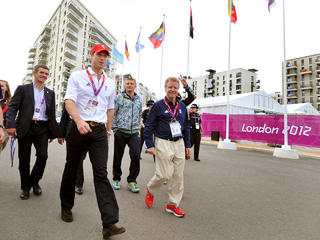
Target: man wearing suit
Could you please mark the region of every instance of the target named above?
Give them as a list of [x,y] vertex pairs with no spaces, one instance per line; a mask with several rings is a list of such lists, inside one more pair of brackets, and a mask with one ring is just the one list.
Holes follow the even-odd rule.
[[[10,102],[7,112],[7,130],[9,135],[18,137],[18,145],[19,167],[21,183],[21,191],[20,198],[24,200],[29,199],[29,192],[32,186],[35,195],[41,195],[42,191],[39,182],[43,175],[47,159],[48,139],[52,139],[58,136],[59,132],[59,128],[55,118],[55,93],[51,90],[45,87],[44,85],[49,73],[49,68],[45,65],[36,65],[33,71],[34,82],[29,84],[18,86]],[[32,143],[36,150],[36,160],[30,175],[30,157]]]

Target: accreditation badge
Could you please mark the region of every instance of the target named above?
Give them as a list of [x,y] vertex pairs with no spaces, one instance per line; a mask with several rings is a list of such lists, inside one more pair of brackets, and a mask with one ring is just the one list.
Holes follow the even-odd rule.
[[91,98],[88,102],[85,108],[84,109],[85,113],[90,116],[91,116],[95,115],[99,102],[98,104],[97,98]]
[[181,128],[181,126],[179,122],[177,121],[173,121],[175,122],[171,122],[170,125],[171,133],[173,138],[180,137],[182,137]]
[[35,109],[32,120],[39,120],[40,116],[40,108],[35,108]]
[[197,121],[195,124],[195,127],[196,129],[200,129],[200,125]]

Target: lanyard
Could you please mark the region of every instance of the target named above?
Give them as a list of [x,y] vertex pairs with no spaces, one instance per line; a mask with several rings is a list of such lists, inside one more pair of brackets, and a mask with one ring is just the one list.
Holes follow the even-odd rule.
[[179,103],[177,102],[173,113],[169,105],[166,101],[164,97],[164,102],[166,105],[171,115],[173,120],[176,120],[178,113],[179,107]]
[[88,70],[87,68],[86,71],[92,85],[95,97],[96,95],[97,97],[99,93],[102,88],[103,84],[104,86],[105,79],[105,75],[103,75],[103,80],[101,85],[99,89],[98,90],[97,92],[94,82],[92,78],[92,76]]
[[44,103],[45,99],[45,94],[43,92],[43,97],[41,101],[41,105]]
[[5,114],[8,108],[8,104],[6,104],[4,108],[2,110],[3,114]]

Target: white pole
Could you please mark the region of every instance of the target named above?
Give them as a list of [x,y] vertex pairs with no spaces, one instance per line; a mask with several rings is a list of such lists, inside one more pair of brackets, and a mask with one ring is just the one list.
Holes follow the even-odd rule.
[[[141,51],[140,46],[140,37],[139,40],[138,44],[139,50],[139,56],[138,67],[138,71],[137,86],[137,94],[141,93],[140,92],[140,84],[139,86],[140,80],[139,82],[140,76],[140,55]],[[140,27],[140,31],[139,35],[141,38],[141,31],[142,27]]]
[[229,100],[230,82],[230,61],[231,43],[231,17],[232,1],[230,0],[230,7],[229,5],[230,13],[229,31],[229,40],[228,57],[228,70],[227,75],[228,73],[227,80],[227,109],[226,126],[226,141],[229,141],[229,117],[230,109]]
[[[162,96],[162,79],[163,63],[163,52],[164,44],[165,32],[164,34],[162,43],[162,47],[161,60],[161,64],[160,79],[160,99]],[[163,16],[163,27],[165,31],[165,13]]]
[[[125,46],[124,49],[124,55],[123,53],[124,58],[123,63],[122,78],[121,89],[121,93],[124,89],[124,75],[125,61],[125,57],[126,59],[125,55],[126,57],[125,50]],[[125,44],[126,42],[126,35],[125,37]]]
[[[189,56],[190,52],[190,34],[191,24],[189,19],[189,24],[188,39],[188,44],[187,59],[187,80],[186,78],[187,82],[189,78],[189,58],[190,54]],[[190,1],[190,14],[191,12],[191,0]]]
[[283,148],[286,149],[290,149],[290,146],[288,145],[288,141],[287,122],[287,85],[286,80],[287,82],[286,69],[286,42],[285,23],[285,0],[283,0],[283,49],[284,53],[283,70],[284,81],[283,85],[284,89],[284,106],[285,110],[284,115],[284,144]]

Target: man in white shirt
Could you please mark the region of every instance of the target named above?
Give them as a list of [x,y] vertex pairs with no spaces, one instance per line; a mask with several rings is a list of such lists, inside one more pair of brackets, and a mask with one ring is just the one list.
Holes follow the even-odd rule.
[[102,221],[104,239],[109,239],[110,236],[125,232],[125,228],[114,225],[119,221],[119,208],[111,185],[107,177],[108,139],[110,137],[114,111],[113,112],[115,90],[113,82],[107,78],[103,69],[106,65],[107,59],[109,52],[106,46],[97,43],[92,49],[91,54],[91,68],[81,71],[73,72],[69,79],[65,99],[66,110],[72,119],[72,124],[67,143],[67,157],[60,190],[61,208],[61,217],[64,222],[72,222],[73,218],[71,210],[74,205],[76,174],[80,159],[84,152],[88,150],[93,170],[94,182],[95,190]]

